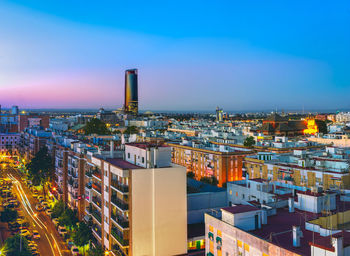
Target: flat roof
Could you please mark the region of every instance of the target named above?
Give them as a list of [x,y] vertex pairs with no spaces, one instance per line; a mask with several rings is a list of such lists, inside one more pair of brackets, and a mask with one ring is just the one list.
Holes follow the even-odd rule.
[[143,169],[143,167],[138,166],[134,164],[128,162],[122,159],[118,158],[106,158],[105,161],[119,168],[124,170],[131,169]]
[[[291,213],[289,211],[286,207],[282,209],[278,209],[276,215],[268,216],[267,225],[264,225],[259,229],[251,231],[248,231],[248,233],[252,234],[264,240],[272,243],[283,248],[301,255],[311,255],[310,245],[314,240],[313,244],[316,246],[321,247],[328,250],[332,250],[331,241],[331,236],[324,237],[319,235],[319,233],[310,231],[305,229],[305,222],[313,219],[317,216],[320,216],[320,214],[316,214],[295,209],[295,212]],[[300,240],[300,247],[293,247],[292,230],[293,226],[300,226],[303,236]],[[344,236],[344,245],[349,244],[350,236]]]
[[247,205],[237,205],[235,206],[234,206],[222,208],[220,209],[228,212],[229,212],[233,214],[235,214],[247,212],[259,210],[259,208],[253,206]]
[[168,147],[167,145],[163,144],[150,143],[146,142],[142,142],[140,143],[126,143],[125,145],[131,146],[143,149],[158,147]]

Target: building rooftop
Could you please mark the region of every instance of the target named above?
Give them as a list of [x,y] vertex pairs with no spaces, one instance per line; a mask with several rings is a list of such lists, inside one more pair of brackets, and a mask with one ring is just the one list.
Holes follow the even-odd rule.
[[143,169],[143,167],[138,166],[128,162],[122,159],[118,158],[106,158],[105,161],[113,165],[118,167],[119,168],[124,170],[131,169]]
[[168,146],[164,144],[160,144],[144,142],[136,143],[137,142],[133,143],[126,143],[125,145],[131,146],[143,149],[158,147],[168,147]]
[[222,210],[229,212],[233,214],[235,214],[247,212],[259,210],[259,208],[253,206],[247,205],[237,205],[235,206],[222,208]]

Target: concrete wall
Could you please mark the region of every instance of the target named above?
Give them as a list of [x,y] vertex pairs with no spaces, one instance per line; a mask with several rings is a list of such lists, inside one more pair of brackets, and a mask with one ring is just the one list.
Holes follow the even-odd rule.
[[204,223],[204,213],[214,209],[218,210],[223,207],[227,207],[226,191],[222,191],[218,192],[213,192],[195,193],[187,195],[187,216],[188,224],[200,223]]
[[183,254],[187,252],[187,220],[186,187],[186,170],[182,167],[174,167],[170,168],[148,169],[137,169],[131,171],[131,219],[131,249],[132,255],[172,255]]

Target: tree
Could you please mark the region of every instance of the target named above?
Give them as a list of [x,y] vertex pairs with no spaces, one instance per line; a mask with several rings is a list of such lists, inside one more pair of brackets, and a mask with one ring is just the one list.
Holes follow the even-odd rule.
[[80,222],[78,227],[76,231],[73,235],[73,240],[74,244],[80,247],[83,247],[84,249],[84,256],[85,254],[85,244],[86,246],[89,242],[92,236],[91,230],[88,226],[88,225],[83,222]]
[[139,133],[139,129],[135,126],[128,126],[126,130],[125,129],[124,134],[135,134]]
[[1,213],[1,218],[0,216],[1,222],[11,222],[17,219],[18,215],[18,214],[16,210],[11,210],[13,209],[4,208],[6,209],[2,212]]
[[195,176],[194,172],[190,171],[188,172],[187,173],[187,177],[193,179],[195,178]]
[[83,129],[85,134],[91,134],[106,135],[110,135],[111,133],[107,127],[106,123],[105,123],[99,119],[95,118],[94,118],[87,122],[85,127]]
[[76,216],[76,212],[75,212],[71,209],[67,207],[58,219],[60,225],[69,227],[70,228],[76,226],[76,224],[78,221],[77,217]]
[[98,245],[98,246],[90,248],[90,250],[88,252],[88,256],[104,256],[105,254],[103,249],[102,246]]
[[202,177],[200,180],[201,182],[209,184],[216,186],[217,186],[218,182],[218,181],[215,176],[210,176],[212,177]]
[[46,183],[49,181],[53,181],[55,178],[55,171],[53,161],[53,159],[49,153],[47,148],[43,147],[36,153],[34,157],[29,163],[27,167],[28,168],[28,172],[29,178],[32,182],[34,186],[42,185],[43,187],[44,198],[46,198]]
[[15,234],[17,235],[8,238],[5,242],[7,248],[7,252],[6,255],[9,256],[31,256],[32,254],[28,246],[28,242],[26,238],[22,237],[18,234]]
[[58,218],[63,214],[65,207],[65,205],[63,201],[61,200],[57,202],[56,202],[52,210],[52,217],[54,218]]
[[319,132],[319,133],[326,134],[328,133],[328,130],[327,123],[324,121],[316,119],[315,122],[318,128]]
[[246,138],[244,142],[244,146],[246,147],[250,147],[254,146],[256,142],[255,143],[254,137],[250,136]]

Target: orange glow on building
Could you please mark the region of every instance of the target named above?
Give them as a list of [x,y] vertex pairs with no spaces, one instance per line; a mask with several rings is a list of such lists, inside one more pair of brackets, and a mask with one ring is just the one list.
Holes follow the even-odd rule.
[[316,124],[315,119],[307,119],[305,120],[307,124],[307,129],[304,130],[304,134],[307,135],[313,135],[319,132],[318,128]]

